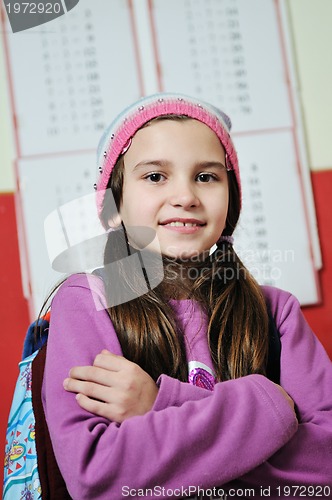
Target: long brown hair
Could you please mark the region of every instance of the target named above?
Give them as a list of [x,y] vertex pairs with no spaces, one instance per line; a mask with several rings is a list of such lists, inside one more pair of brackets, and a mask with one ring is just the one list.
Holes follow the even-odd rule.
[[[179,270],[185,267],[183,263],[164,258],[164,279],[160,285],[131,301],[107,309],[116,331],[125,357],[138,364],[156,380],[163,373],[186,382],[188,374],[183,335],[168,300],[170,290],[179,290],[188,297],[199,302],[209,318],[207,337],[212,360],[218,381],[231,379],[254,373],[266,374],[266,367],[268,351],[268,316],[265,301],[259,285],[243,264],[230,244],[224,241],[211,256],[202,262],[194,264],[198,271],[197,275],[189,280],[181,280]],[[230,171],[228,175],[229,195],[229,205],[224,235],[232,235],[240,214],[240,196],[234,172]],[[117,209],[121,207],[124,170],[124,157],[120,157],[112,172],[108,185],[114,198]],[[102,215],[105,224],[110,218],[110,204],[106,194]],[[169,119],[182,120],[191,118],[174,115],[170,115],[152,120]],[[106,296],[110,294],[114,285],[106,280],[105,284]],[[105,263],[109,262],[110,247],[106,244],[105,255]],[[123,279],[132,280],[131,276],[123,276]],[[179,274],[174,283],[174,272]]]

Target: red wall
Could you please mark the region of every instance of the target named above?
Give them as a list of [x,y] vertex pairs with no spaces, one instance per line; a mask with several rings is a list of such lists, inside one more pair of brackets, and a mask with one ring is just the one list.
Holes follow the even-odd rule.
[[[2,450],[4,446],[4,439],[11,399],[18,371],[17,366],[21,354],[24,335],[29,321],[27,304],[22,295],[19,257],[13,194],[0,194],[0,227],[1,231],[0,260],[2,267],[0,274],[1,289],[0,302],[1,325],[0,350],[2,356],[0,380],[1,384],[1,394],[0,431]],[[303,308],[303,311],[308,321],[327,350],[332,360],[332,220],[331,207],[332,185],[332,170],[324,172],[317,172],[312,174],[312,178],[323,258],[324,268],[320,274],[323,301],[321,305]]]
[[320,279],[322,294],[322,304],[303,308],[304,315],[314,331],[324,345],[332,360],[332,170],[314,172],[311,177],[313,187],[320,240],[323,262],[323,268],[320,274]]
[[[18,245],[13,194],[0,194],[0,230],[1,234],[0,253],[0,262],[2,262],[2,268],[0,272],[0,309],[1,327],[0,344],[1,360],[0,385],[1,404],[0,417],[0,450],[4,450],[4,443],[7,420],[14,388],[18,371],[17,364],[21,357],[24,334],[29,320],[27,303],[24,299],[22,293]],[[3,469],[1,465],[0,470],[1,485],[3,480]],[[4,451],[0,451],[2,458]]]

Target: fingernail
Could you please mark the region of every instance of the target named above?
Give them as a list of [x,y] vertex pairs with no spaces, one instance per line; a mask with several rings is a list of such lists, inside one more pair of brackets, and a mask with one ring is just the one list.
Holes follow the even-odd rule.
[[67,377],[63,382],[63,386],[66,390],[67,389],[69,380]]

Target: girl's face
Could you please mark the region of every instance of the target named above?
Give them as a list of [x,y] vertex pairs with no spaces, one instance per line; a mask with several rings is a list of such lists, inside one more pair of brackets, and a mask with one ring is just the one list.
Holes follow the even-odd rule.
[[[122,203],[120,209],[120,215],[125,227],[142,226],[151,228],[156,232],[162,254],[175,258],[186,259],[207,254],[220,236],[225,226],[228,207],[228,182],[225,164],[225,152],[215,133],[206,125],[196,120],[191,119],[183,121],[164,120],[153,122],[136,133],[129,149],[124,156],[124,177]],[[153,244],[155,251],[160,249],[155,239]]]

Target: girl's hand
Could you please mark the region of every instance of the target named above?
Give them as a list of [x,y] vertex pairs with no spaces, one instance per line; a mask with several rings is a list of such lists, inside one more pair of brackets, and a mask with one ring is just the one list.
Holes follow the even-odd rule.
[[142,369],[136,364],[121,356],[115,355],[104,349],[94,360],[93,366],[81,366],[72,368],[69,373],[69,378],[64,380],[64,388],[68,391],[77,393],[76,399],[82,408],[97,415],[119,423],[135,415],[141,415],[151,410],[157,396],[158,388],[153,379]]
[[293,400],[289,395],[280,385],[276,384],[274,385],[278,388],[285,398],[289,405],[295,413],[295,405]]

